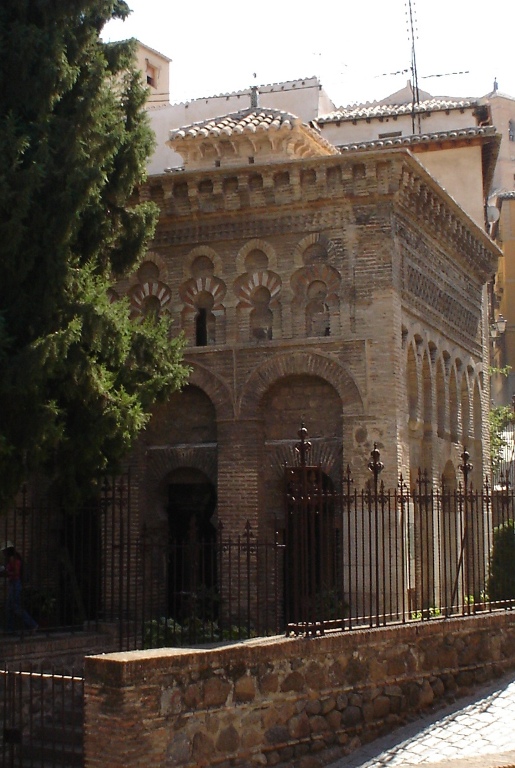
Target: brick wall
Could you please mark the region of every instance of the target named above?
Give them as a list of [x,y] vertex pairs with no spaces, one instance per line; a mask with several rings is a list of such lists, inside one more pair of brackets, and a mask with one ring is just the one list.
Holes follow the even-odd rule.
[[[375,440],[380,444],[384,464],[383,481],[393,488],[401,471],[406,478],[421,465],[437,481],[450,463],[457,468],[464,442],[469,446],[479,483],[487,469],[485,431],[480,416],[487,411],[488,387],[483,384],[482,287],[494,268],[494,247],[405,150],[302,160],[226,170],[221,168],[151,177],[140,193],[159,204],[161,215],[150,254],[136,273],[116,286],[118,295],[127,294],[134,314],[143,312],[147,299],[158,301],[187,339],[186,361],[192,366],[189,388],[158,407],[135,452],[141,521],[167,535],[167,487],[170,472],[177,467],[196,468],[217,488],[219,520],[241,531],[248,517],[264,535],[281,512],[281,465],[292,462],[296,433],[303,418],[314,442],[313,463],[321,462],[336,484],[344,467],[350,462],[355,482],[362,484],[368,479],[367,463]],[[212,314],[205,345],[196,338],[196,318],[201,307]],[[479,415],[473,431],[449,429],[451,420],[471,423],[472,411]],[[410,415],[406,387],[408,375],[412,379]],[[462,405],[461,391],[468,391],[468,401]]]
[[[174,531],[174,519],[208,518],[238,536],[249,520],[259,538],[272,535],[284,515],[283,466],[294,462],[298,428],[304,420],[312,443],[311,464],[320,464],[337,489],[349,463],[356,488],[369,482],[368,460],[377,441],[384,467],[381,479],[387,487],[396,487],[400,473],[412,488],[420,466],[433,482],[456,484],[464,445],[470,450],[476,487],[488,471],[486,351],[483,286],[495,269],[496,247],[406,150],[287,161],[239,168],[181,172],[152,177],[139,193],[161,207],[159,223],[149,256],[134,274],[116,285],[118,295],[127,295],[134,316],[144,313],[147,300],[172,316],[175,331],[183,331],[187,344],[185,357],[192,370],[187,387],[156,408],[131,457],[139,523],[166,541]],[[173,511],[174,486],[187,475],[191,482],[212,486],[217,502],[215,514],[200,507]]]
[[362,742],[405,721],[409,715],[515,666],[515,618],[509,614],[488,615],[361,631],[311,639],[278,637],[206,650],[167,649],[86,658],[85,765],[89,768],[108,765],[112,768],[133,768],[151,765],[190,768],[205,766],[240,766],[285,765],[312,768],[334,760],[358,747]]

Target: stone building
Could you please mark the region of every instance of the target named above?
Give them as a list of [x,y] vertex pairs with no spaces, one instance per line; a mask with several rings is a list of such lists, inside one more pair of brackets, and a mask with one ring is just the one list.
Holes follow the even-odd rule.
[[[497,368],[511,367],[507,375],[493,374],[492,379],[492,397],[495,404],[509,404],[515,394],[515,227],[515,98],[495,90],[484,98],[491,112],[492,120],[502,134],[502,139],[489,199],[491,216],[491,235],[503,251],[491,296],[490,320],[497,323],[493,328],[492,349],[492,364]],[[502,333],[496,331],[500,317]]]
[[485,367],[488,340],[483,287],[495,271],[498,251],[488,236],[440,186],[408,149],[383,147],[341,153],[316,130],[291,114],[255,106],[172,132],[170,144],[184,159],[184,170],[150,177],[139,196],[156,201],[162,212],[148,259],[131,278],[115,286],[118,295],[127,294],[135,317],[151,312],[171,313],[177,332],[185,333],[191,375],[187,388],[156,409],[132,456],[141,522],[165,536],[171,531],[182,536],[192,518],[206,537],[218,519],[232,532],[241,531],[247,520],[263,536],[282,524],[284,462],[292,463],[299,424],[305,422],[312,445],[311,463],[320,464],[336,488],[348,463],[358,484],[367,482],[366,465],[375,441],[381,450],[386,486],[395,487],[399,473],[413,481],[419,467],[427,469],[430,479],[454,485],[464,443],[470,451],[477,485],[488,467],[487,409],[490,395]]
[[418,94],[423,98],[415,104],[409,82],[406,88],[379,102],[342,108],[318,118],[317,123],[324,137],[343,151],[365,151],[391,146],[407,146],[426,169],[481,228],[485,223],[485,201],[489,193],[497,164],[501,139],[492,120],[489,106],[478,99],[463,99],[447,97],[433,97],[426,93]]
[[138,41],[137,40],[136,53],[136,68],[140,73],[143,84],[148,89],[147,104],[147,109],[157,109],[162,106],[169,103],[170,92],[169,73],[169,66],[172,60],[163,54]]

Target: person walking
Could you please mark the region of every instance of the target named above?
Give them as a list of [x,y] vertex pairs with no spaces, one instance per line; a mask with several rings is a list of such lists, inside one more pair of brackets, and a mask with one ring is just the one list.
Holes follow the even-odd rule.
[[8,584],[6,610],[6,630],[8,634],[12,634],[15,630],[16,617],[21,619],[25,628],[34,633],[38,628],[38,624],[22,606],[22,559],[20,555],[16,550],[12,542],[6,541],[0,549],[4,556],[4,564],[1,574],[6,577]]

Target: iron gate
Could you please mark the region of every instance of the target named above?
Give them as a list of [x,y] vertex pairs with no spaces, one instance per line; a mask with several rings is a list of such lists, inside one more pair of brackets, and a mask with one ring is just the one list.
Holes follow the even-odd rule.
[[284,481],[285,517],[285,612],[287,632],[313,634],[320,633],[329,628],[343,628],[344,606],[341,547],[341,497],[334,489],[331,479],[323,471],[321,467],[308,465],[307,460],[311,448],[306,429],[303,424],[299,432],[300,441],[296,447],[299,463],[297,467],[285,467]]
[[84,682],[83,677],[30,670],[13,670],[4,665],[0,670],[0,700],[2,728],[0,751],[4,768],[71,768],[83,765],[83,714]]

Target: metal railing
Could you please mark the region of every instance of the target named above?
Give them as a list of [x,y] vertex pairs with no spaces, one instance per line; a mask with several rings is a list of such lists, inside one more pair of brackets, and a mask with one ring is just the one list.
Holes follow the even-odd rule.
[[[98,504],[72,515],[47,505],[22,503],[2,520],[4,540],[12,541],[23,556],[22,606],[39,624],[38,632],[106,630],[115,635],[119,649],[218,642],[286,632],[309,633],[439,618],[512,607],[515,601],[511,564],[515,555],[515,492],[511,486],[494,489],[488,484],[476,491],[467,481],[455,488],[433,487],[422,472],[411,489],[401,479],[396,489],[387,489],[376,478],[365,489],[356,489],[348,475],[337,490],[325,480],[321,468],[317,468],[306,498],[296,490],[290,499],[286,488],[284,517],[269,526],[276,531],[268,538],[259,535],[248,522],[238,535],[219,525],[210,540],[199,539],[194,532],[182,539],[139,529],[131,511],[129,483],[126,478],[111,484]],[[6,578],[0,586],[0,617],[9,610],[9,584]],[[19,611],[13,616],[15,636],[25,637],[30,630]]]
[[[23,492],[18,503],[0,522],[0,547],[8,543],[22,556],[22,585],[20,605],[13,601],[8,577],[0,585],[0,615],[17,638],[26,639],[32,627],[27,614],[39,624],[38,635],[96,630],[107,635],[106,650],[111,649],[113,634],[119,650],[220,643],[278,634],[313,634],[431,620],[515,608],[515,489],[510,480],[476,489],[470,485],[468,454],[464,450],[461,485],[433,487],[422,471],[411,489],[400,477],[397,487],[389,490],[379,481],[382,464],[376,446],[369,464],[373,479],[362,489],[356,488],[348,471],[337,488],[320,466],[306,466],[309,444],[301,429],[300,466],[285,469],[283,517],[269,522],[270,537],[260,536],[248,521],[236,534],[219,523],[208,538],[199,536],[193,525],[178,539],[165,530],[151,532],[142,527],[132,505],[130,474],[106,482],[96,503],[71,513],[46,501],[31,502]],[[83,679],[73,674],[16,669],[5,664],[0,669],[1,765],[23,768],[82,765],[82,719]]]
[[83,765],[83,712],[84,682],[82,677],[32,670],[9,670],[5,665],[0,668],[0,717],[2,728],[0,743],[1,764],[7,768],[70,768]]

